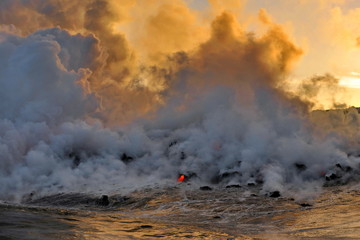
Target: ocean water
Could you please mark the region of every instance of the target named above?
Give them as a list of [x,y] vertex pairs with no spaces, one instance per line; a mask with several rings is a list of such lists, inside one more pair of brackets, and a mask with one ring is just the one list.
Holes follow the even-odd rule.
[[336,186],[324,188],[323,192],[316,198],[303,202],[298,202],[292,198],[264,196],[257,187],[223,188],[214,187],[210,190],[202,190],[187,186],[180,185],[175,187],[163,188],[149,188],[130,193],[126,196],[119,194],[110,195],[108,201],[100,201],[101,197],[93,195],[75,193],[54,195],[34,200],[29,200],[25,203],[21,204],[2,203],[0,207],[0,239],[4,240],[17,239],[106,239],[110,240],[117,239],[360,239],[360,192],[356,186]]

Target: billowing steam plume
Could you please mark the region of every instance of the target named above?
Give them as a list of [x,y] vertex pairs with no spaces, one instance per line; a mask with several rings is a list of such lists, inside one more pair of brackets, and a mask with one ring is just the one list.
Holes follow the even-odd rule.
[[[330,170],[356,169],[358,162],[358,134],[359,116],[356,109],[311,113],[311,96],[305,100],[285,91],[283,86],[294,65],[303,52],[284,31],[280,25],[275,24],[265,10],[259,11],[259,20],[267,30],[260,34],[248,32],[240,26],[235,15],[218,1],[210,1],[212,7],[205,16],[189,8],[183,1],[84,0],[2,0],[0,5],[0,199],[19,199],[32,191],[38,195],[74,191],[90,192],[99,190],[110,192],[125,188],[131,189],[148,184],[160,184],[175,183],[179,173],[190,175],[196,183],[231,184],[263,183],[263,191],[280,191],[284,194],[318,188]],[[314,94],[314,90],[304,83],[302,90]]]

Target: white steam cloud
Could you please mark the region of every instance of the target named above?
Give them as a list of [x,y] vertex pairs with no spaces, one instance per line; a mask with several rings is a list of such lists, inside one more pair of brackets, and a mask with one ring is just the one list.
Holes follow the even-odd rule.
[[[3,18],[0,35],[0,199],[21,200],[23,196],[33,192],[40,195],[74,191],[88,192],[99,191],[111,192],[126,188],[131,189],[150,184],[165,184],[175,182],[178,174],[182,173],[203,184],[261,184],[264,192],[280,191],[283,195],[312,190],[316,191],[332,171],[337,176],[349,176],[357,171],[360,160],[357,146],[359,117],[357,109],[309,113],[307,105],[296,97],[290,96],[278,87],[291,69],[292,62],[302,53],[288,38],[278,25],[269,23],[269,30],[262,36],[256,37],[237,28],[235,20],[231,14],[225,12],[212,22],[209,41],[201,44],[193,52],[178,52],[166,55],[170,66],[163,63],[156,65],[139,64],[138,69],[119,72],[116,66],[123,69],[122,61],[128,61],[126,68],[133,63],[131,57],[121,58],[111,50],[122,51],[121,46],[103,46],[109,42],[125,41],[122,35],[109,33],[110,29],[103,29],[95,24],[100,14],[94,11],[86,12],[94,14],[93,25],[86,27],[94,32],[71,33],[68,21],[63,28],[48,27],[43,15],[37,23],[41,29],[24,36],[18,22]],[[155,105],[139,118],[126,125],[118,126],[113,121],[127,109],[147,109],[148,99]],[[147,89],[141,76],[145,73],[161,82],[161,90],[157,91]],[[20,5],[29,11],[39,11],[35,7],[24,3]],[[114,115],[112,106],[122,106],[121,110]],[[104,3],[109,1],[92,1],[91,5]],[[8,0],[1,7],[12,7]],[[49,19],[60,17],[53,12]],[[107,125],[107,115],[113,124]]]

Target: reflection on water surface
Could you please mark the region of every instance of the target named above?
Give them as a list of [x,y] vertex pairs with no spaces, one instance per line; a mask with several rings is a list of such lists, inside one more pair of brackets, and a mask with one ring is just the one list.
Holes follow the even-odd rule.
[[[66,206],[49,206],[49,199],[36,200],[36,206],[23,205],[19,206],[3,204],[0,208],[0,239],[95,239],[253,239],[358,239],[360,235],[360,191],[353,190],[343,187],[326,188],[324,193],[311,203],[298,203],[291,199],[283,198],[271,198],[260,195],[258,189],[215,189],[211,191],[205,191],[175,188],[163,189],[150,189],[133,193],[121,205],[114,201],[117,197],[111,196],[109,201],[113,203],[106,207],[94,206],[85,201],[89,204],[79,204],[79,195],[59,195],[55,198],[66,198]],[[71,198],[75,201],[71,206]]]

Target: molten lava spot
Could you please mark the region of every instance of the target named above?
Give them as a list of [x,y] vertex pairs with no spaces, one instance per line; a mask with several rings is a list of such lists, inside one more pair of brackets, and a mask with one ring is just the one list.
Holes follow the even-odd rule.
[[177,181],[180,182],[184,182],[186,178],[186,176],[182,174],[178,177]]
[[191,179],[197,177],[197,174],[192,172],[188,172],[186,173],[179,173],[178,176],[178,180],[176,181],[181,182],[187,182]]

